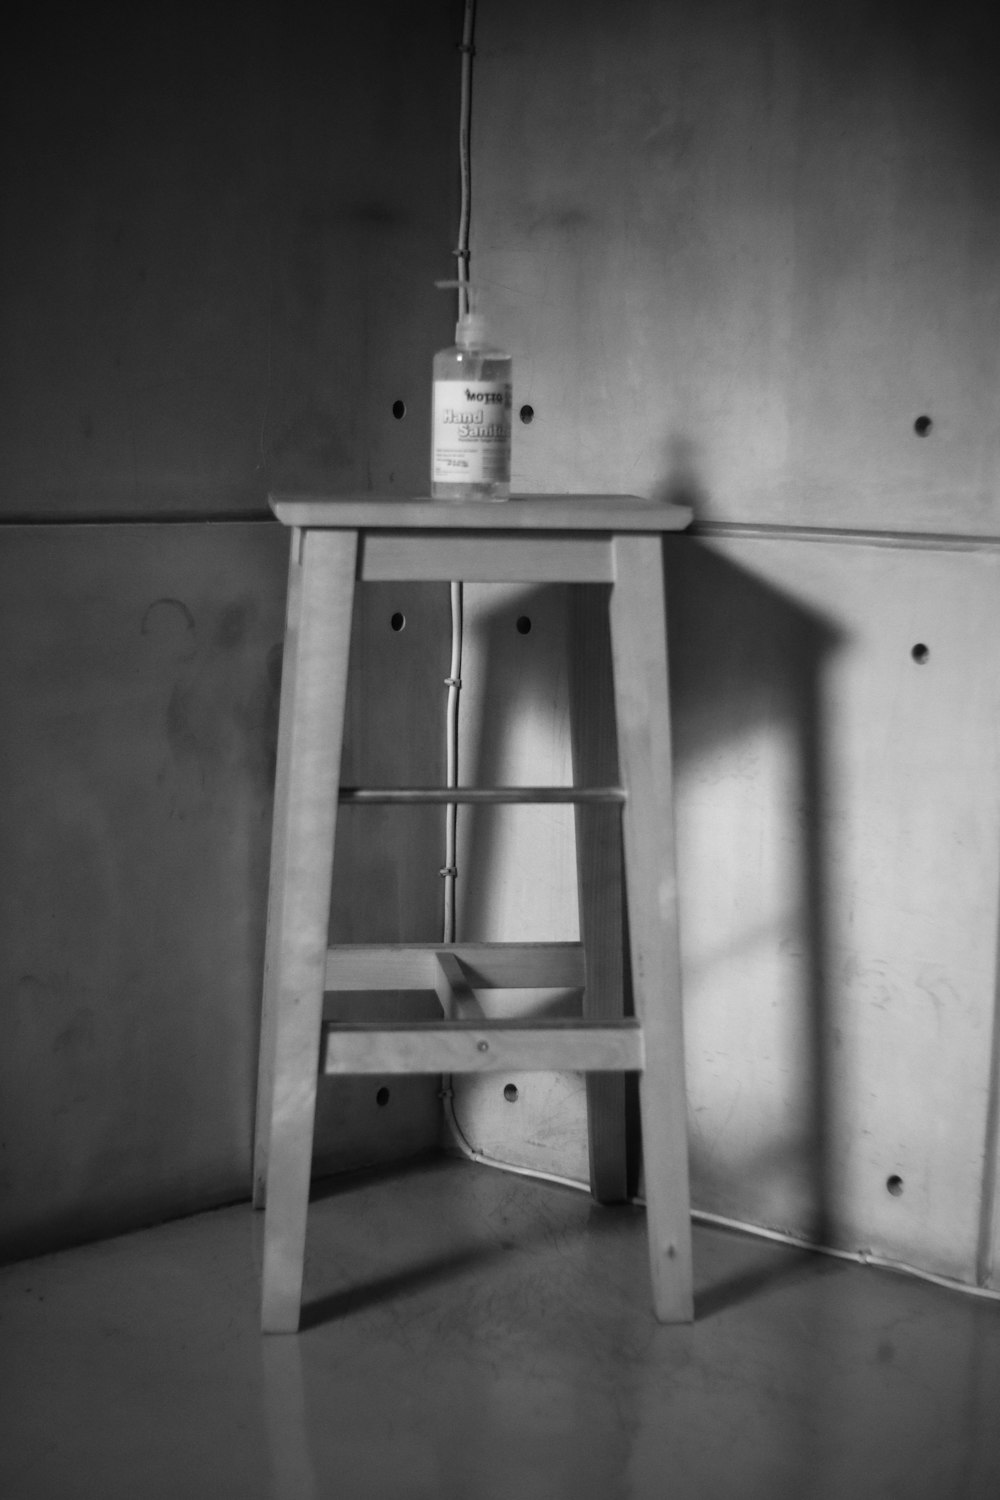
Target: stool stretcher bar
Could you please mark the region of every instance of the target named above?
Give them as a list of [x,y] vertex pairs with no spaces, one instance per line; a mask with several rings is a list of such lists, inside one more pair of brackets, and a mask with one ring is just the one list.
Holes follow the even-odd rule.
[[327,1023],[324,1027],[325,1040],[323,1070],[327,1075],[475,1073],[502,1071],[642,1071],[644,1064],[643,1037],[638,1023],[632,1019],[609,1023],[572,1020],[521,1021],[386,1023]]
[[342,787],[338,796],[342,805],[487,804],[622,804],[626,799],[625,790],[619,787],[580,788],[574,787],[534,787],[496,788],[366,788]]
[[586,982],[585,951],[581,943],[487,944],[397,944],[341,945],[329,949],[326,957],[324,993],[400,990],[437,992],[441,981],[441,959],[456,961],[469,989],[584,989]]
[[503,540],[499,547],[483,548],[481,534],[447,537],[398,532],[386,534],[373,533],[364,537],[358,553],[358,580],[364,582],[411,581],[443,582],[457,577],[469,582],[551,581],[554,575],[564,582],[585,583],[610,583],[614,581],[614,554],[607,539],[585,536],[562,537],[533,534],[528,537]]

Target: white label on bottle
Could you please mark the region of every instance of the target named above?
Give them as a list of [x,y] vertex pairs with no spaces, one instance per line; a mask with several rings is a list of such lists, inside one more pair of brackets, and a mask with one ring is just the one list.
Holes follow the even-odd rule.
[[512,396],[510,383],[484,380],[454,381],[434,381],[433,390],[432,446],[432,478],[434,483],[508,483],[510,476],[510,452]]

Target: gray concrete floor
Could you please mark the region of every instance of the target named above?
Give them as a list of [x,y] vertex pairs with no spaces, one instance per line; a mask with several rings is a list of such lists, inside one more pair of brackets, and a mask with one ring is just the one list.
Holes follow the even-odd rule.
[[313,1500],[562,1500],[679,1500],[896,1497],[900,1500],[996,1500],[1000,1493],[1000,1307],[905,1278],[713,1229],[695,1229],[696,1321],[692,1327],[660,1327],[650,1313],[642,1210],[598,1208],[584,1195],[440,1157],[402,1169],[319,1186],[310,1216],[305,1327],[300,1336],[262,1339],[256,1328],[262,1218],[243,1205],[7,1268],[0,1273],[0,1494],[7,1500],[199,1500]]

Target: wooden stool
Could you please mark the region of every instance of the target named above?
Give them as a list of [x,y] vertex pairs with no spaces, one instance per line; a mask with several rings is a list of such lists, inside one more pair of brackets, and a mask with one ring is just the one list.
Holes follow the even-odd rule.
[[[254,1172],[255,1204],[266,1202],[262,1326],[266,1332],[298,1330],[318,1074],[435,1074],[512,1070],[570,1070],[605,1076],[638,1071],[649,1246],[655,1314],[662,1322],[687,1322],[693,1317],[685,1088],[673,823],[662,533],[687,527],[691,514],[683,507],[615,496],[520,497],[505,503],[449,503],[355,495],[272,498],[274,513],[292,530],[272,849]],[[476,789],[344,789],[339,780],[355,581],[457,579],[481,582],[580,582],[610,585],[610,631],[621,786]],[[581,910],[581,944],[385,945],[330,947],[328,928],[337,808],[343,802],[621,804],[634,1018],[624,1018],[586,977],[600,972],[599,938]],[[323,997],[328,991],[426,989],[438,992],[445,1019],[413,1023],[323,1023]],[[488,1021],[468,1015],[476,988],[573,986],[584,990],[583,1020]],[[598,1129],[591,1094],[590,1133]]]

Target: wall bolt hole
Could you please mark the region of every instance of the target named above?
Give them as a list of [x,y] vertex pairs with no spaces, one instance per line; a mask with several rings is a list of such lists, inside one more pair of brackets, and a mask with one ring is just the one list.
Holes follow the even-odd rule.
[[375,1097],[376,1103],[379,1107],[383,1107],[388,1104],[390,1097],[390,1091],[387,1087],[383,1086],[378,1089]]
[[397,399],[392,406],[392,414],[395,419],[400,420],[405,416],[406,408],[404,401]]
[[932,419],[926,415],[921,415],[914,421],[914,430],[917,435],[921,437],[927,436],[930,432],[932,428]]
[[391,617],[390,622],[391,629],[396,633],[404,629],[406,622],[405,615],[401,612],[396,611]]
[[530,405],[526,404],[520,408],[519,415],[521,422],[526,425],[530,425],[534,419],[534,408]]
[[516,1102],[519,1096],[518,1088],[512,1083],[508,1083],[504,1088],[503,1092],[505,1100],[510,1103]]
[[900,1196],[903,1192],[903,1180],[899,1175],[893,1174],[887,1179],[886,1184],[887,1191],[893,1196]]
[[921,665],[926,663],[929,659],[930,653],[928,646],[922,643],[918,643],[913,646],[910,654],[914,662]]
[[523,635],[527,635],[532,630],[532,623],[530,617],[522,615],[516,620],[516,628],[517,632]]

